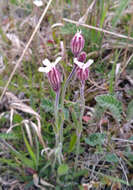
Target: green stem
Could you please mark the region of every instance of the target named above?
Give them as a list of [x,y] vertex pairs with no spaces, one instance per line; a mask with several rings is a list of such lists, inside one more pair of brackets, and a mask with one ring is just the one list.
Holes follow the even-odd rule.
[[55,122],[56,128],[55,132],[56,138],[56,148],[57,154],[56,152],[57,157],[54,159],[58,159],[59,163],[60,164],[61,164],[62,156],[62,152],[63,136],[63,132],[64,116],[64,103],[66,90],[69,83],[76,70],[77,66],[75,64],[70,74],[63,87],[61,99],[61,121],[58,120],[60,120],[59,111],[59,107],[58,109],[59,103],[59,98],[60,92],[56,92],[55,107],[54,111],[55,113]]
[[84,93],[85,81],[83,81],[81,82],[80,95],[81,107],[80,111],[81,110],[80,114],[80,118],[78,119],[80,119],[80,123],[78,127],[77,128],[77,142],[76,151],[75,166],[75,171],[77,169],[78,163],[78,159],[80,147],[80,139],[83,128],[82,120],[85,108],[85,104]]
[[65,117],[64,114],[64,102],[65,98],[66,90],[71,79],[75,73],[77,67],[75,64],[72,70],[65,83],[63,87],[61,101],[61,115],[62,119],[60,127],[60,141],[63,145],[63,132],[64,118]]
[[59,104],[59,99],[60,91],[57,91],[56,94],[55,103],[54,108],[55,122],[56,129],[55,129],[56,143],[56,148],[58,146],[59,142],[59,133],[58,120],[58,112],[59,108],[58,110]]
[[63,110],[64,106],[65,95],[67,87],[70,81],[76,70],[77,66],[78,65],[74,65],[73,69],[72,70],[65,83],[62,91],[61,105],[61,109]]
[[62,145],[60,141],[60,132],[59,117],[59,101],[60,91],[57,91],[56,93],[55,104],[54,106],[55,110],[54,108],[55,118],[55,128],[56,126],[55,131],[56,140],[55,155],[55,159],[53,163],[53,169],[55,166],[56,161],[57,159],[60,165],[61,163],[63,158],[62,153]]

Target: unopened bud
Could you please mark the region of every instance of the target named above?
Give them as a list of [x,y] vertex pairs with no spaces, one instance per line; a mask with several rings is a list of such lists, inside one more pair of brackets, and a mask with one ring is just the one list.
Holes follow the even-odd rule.
[[84,38],[81,33],[81,31],[77,31],[77,32],[74,36],[71,41],[71,47],[72,53],[73,53],[75,57],[77,57],[84,47],[85,42]]
[[78,57],[77,60],[80,62],[85,62],[86,61],[86,57],[87,57],[85,52],[81,52]]

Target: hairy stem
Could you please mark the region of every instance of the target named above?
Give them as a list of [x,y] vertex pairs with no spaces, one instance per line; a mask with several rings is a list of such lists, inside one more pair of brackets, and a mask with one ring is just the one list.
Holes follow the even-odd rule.
[[65,83],[62,91],[61,104],[61,109],[62,119],[60,127],[60,142],[63,143],[63,131],[64,117],[64,102],[65,98],[66,90],[71,79],[75,73],[77,67],[75,64],[72,70]]
[[55,133],[56,137],[56,148],[58,146],[59,142],[59,132],[58,119],[58,111],[59,103],[59,99],[60,91],[57,91],[56,94],[55,102],[54,109],[55,118],[55,122],[56,130],[55,128],[56,133],[55,131],[56,135]]
[[66,90],[69,83],[76,70],[77,66],[78,65],[74,65],[74,66],[66,81],[64,85],[64,87],[62,93],[61,105],[61,109],[65,108],[64,107],[64,103]]
[[83,128],[82,120],[84,112],[85,106],[84,91],[85,81],[82,81],[81,83],[80,94],[80,98],[81,106],[80,110],[81,110],[80,114],[80,118],[78,119],[80,119],[80,123],[78,127],[77,128],[77,142],[76,151],[75,166],[75,171],[77,169],[78,163],[78,159],[80,147],[80,139]]

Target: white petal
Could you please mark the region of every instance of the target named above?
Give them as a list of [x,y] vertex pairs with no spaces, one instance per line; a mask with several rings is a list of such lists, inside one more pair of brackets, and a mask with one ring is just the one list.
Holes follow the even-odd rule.
[[61,57],[57,57],[54,63],[54,66],[63,58]]
[[43,60],[43,65],[46,66],[50,66],[51,64],[51,63],[48,59],[44,59],[46,60]]
[[52,68],[46,67],[39,67],[38,71],[41,72],[43,72],[48,73],[51,69]]
[[77,66],[78,65],[79,68],[83,68],[84,64],[84,63],[78,61],[77,58],[74,58],[74,62]]
[[86,64],[83,65],[84,70],[85,69],[89,67],[90,67],[90,66],[94,61],[91,59],[89,59]]
[[34,0],[33,2],[37,7],[41,7],[43,4],[42,0]]

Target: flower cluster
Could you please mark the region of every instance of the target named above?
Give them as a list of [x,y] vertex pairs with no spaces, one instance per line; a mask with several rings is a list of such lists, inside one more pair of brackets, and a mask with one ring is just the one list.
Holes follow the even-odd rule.
[[[61,61],[62,57],[58,57],[55,61],[56,62],[51,62],[47,59],[43,60],[43,65],[45,66],[38,68],[39,72],[43,72],[46,73],[52,88],[55,92],[56,94],[55,103],[55,107],[54,111],[55,115],[55,123],[56,131],[55,129],[56,143],[56,152],[59,154],[55,154],[55,158],[58,159],[59,163],[60,165],[63,159],[62,152],[63,138],[63,134],[64,114],[64,103],[66,90],[69,83],[73,75],[76,74],[77,78],[81,81],[80,93],[81,105],[81,110],[79,121],[79,125],[77,128],[77,146],[75,164],[75,168],[77,167],[79,150],[80,144],[80,138],[82,130],[82,120],[84,112],[85,104],[84,95],[84,91],[85,81],[87,80],[89,73],[89,68],[93,61],[94,60],[90,59],[85,63],[86,59],[86,54],[83,50],[85,42],[84,38],[81,33],[81,31],[77,31],[77,32],[74,36],[71,41],[71,49],[74,56],[74,61],[73,59],[74,64],[73,68],[66,81],[63,87],[62,91],[60,91],[61,83],[61,74],[57,68],[57,64]],[[61,100],[61,112],[59,112],[59,102],[60,92],[62,93]],[[59,119],[61,119],[60,123]]]
[[81,80],[82,84],[85,80],[87,80],[89,72],[89,69],[88,69],[93,62],[93,60],[92,59],[88,60],[86,64],[84,64],[84,63],[86,59],[86,53],[84,52],[82,52],[82,50],[84,47],[85,42],[84,38],[81,33],[81,31],[77,31],[77,32],[74,36],[71,41],[71,50],[74,55],[74,62],[76,65],[77,66],[76,70],[76,74],[78,79]]
[[[83,83],[86,79],[87,80],[89,72],[89,69],[88,69],[93,62],[92,58],[85,63],[84,63],[86,59],[86,54],[83,50],[85,42],[83,35],[82,36],[81,31],[77,31],[77,32],[72,39],[70,44],[71,50],[74,55],[74,63],[76,66],[76,75],[79,80]],[[51,62],[47,59],[46,58],[43,62],[44,67],[40,67],[39,70],[41,72],[45,72],[47,75],[50,83],[54,91],[57,92],[59,91],[61,84],[61,74],[57,68],[56,65],[60,62],[61,58],[62,57],[58,57],[55,61],[56,62]]]

